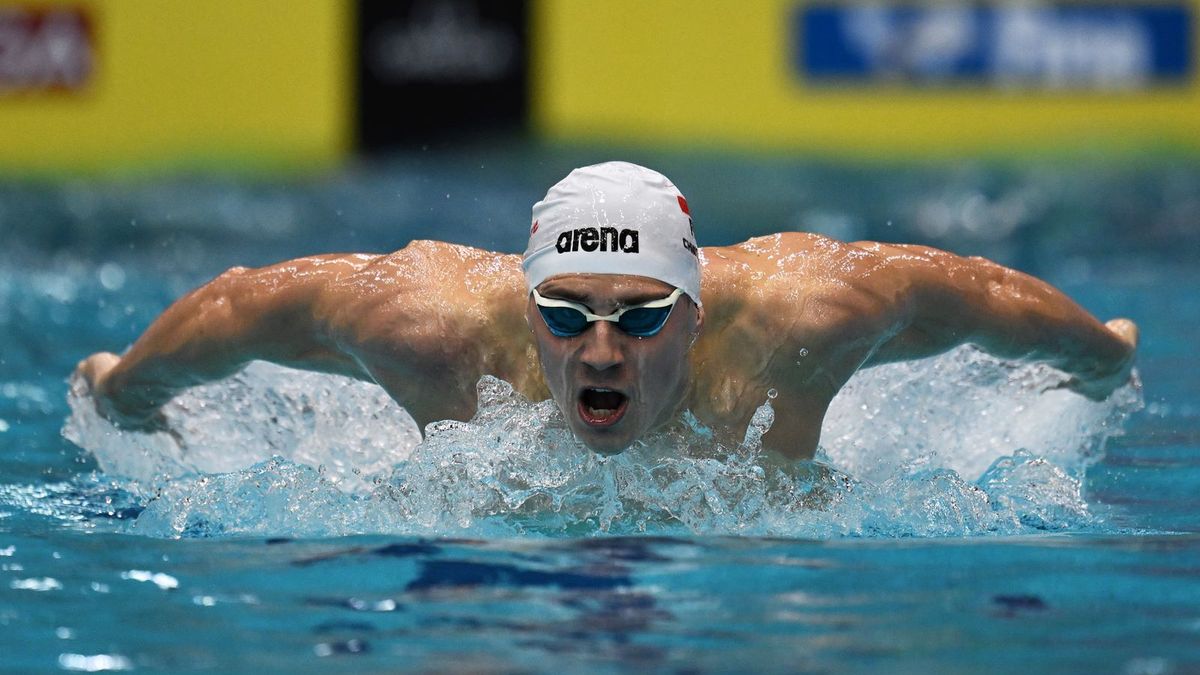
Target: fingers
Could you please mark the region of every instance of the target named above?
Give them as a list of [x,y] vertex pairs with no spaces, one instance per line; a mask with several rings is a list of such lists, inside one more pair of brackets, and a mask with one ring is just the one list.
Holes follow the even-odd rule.
[[[160,431],[174,433],[159,406],[129,392],[113,392],[105,390],[105,383],[111,372],[121,361],[121,357],[108,351],[91,355],[78,363],[72,381],[72,389],[76,395],[90,396],[98,413],[119,429],[144,432]],[[86,384],[87,390],[82,389]]]
[[101,352],[92,355],[77,364],[76,372],[83,377],[92,392],[96,392],[98,386],[108,374],[120,361],[120,356],[107,352]]
[[1124,342],[1132,348],[1136,348],[1139,340],[1139,330],[1136,324],[1132,321],[1126,318],[1116,318],[1106,322],[1106,327],[1120,338]]

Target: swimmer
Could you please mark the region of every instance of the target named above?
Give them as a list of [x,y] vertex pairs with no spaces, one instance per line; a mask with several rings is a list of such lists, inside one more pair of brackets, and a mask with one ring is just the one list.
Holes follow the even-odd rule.
[[476,409],[476,382],[485,374],[504,379],[530,400],[554,399],[578,439],[598,453],[617,454],[649,432],[677,423],[686,409],[726,442],[739,440],[753,413],[772,391],[775,422],[763,438],[764,447],[788,458],[810,458],[817,447],[823,418],[833,397],[859,368],[929,356],[968,342],[1000,358],[1042,360],[1067,374],[1062,386],[1099,400],[1129,380],[1139,331],[1127,318],[1102,323],[1047,283],[981,258],[966,258],[929,247],[869,242],[846,243],[811,233],[785,232],[726,247],[697,248],[688,202],[670,181],[657,172],[622,161],[575,169],[533,207],[528,247],[522,257],[434,241],[416,241],[390,255],[334,254],[302,258],[258,269],[233,268],[169,306],[123,356],[100,352],[81,362],[76,371],[90,387],[99,412],[123,429],[146,430],[162,427],[161,406],[187,387],[227,377],[254,359],[377,382],[422,425],[441,419],[468,420]]

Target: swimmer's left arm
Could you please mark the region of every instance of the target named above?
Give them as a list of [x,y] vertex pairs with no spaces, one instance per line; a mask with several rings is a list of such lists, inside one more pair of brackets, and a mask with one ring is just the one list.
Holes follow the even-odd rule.
[[866,365],[933,355],[967,342],[1001,358],[1044,360],[1072,377],[1065,385],[1091,398],[1102,399],[1128,381],[1138,339],[1137,325],[1127,319],[1115,319],[1103,324],[1059,290],[1040,280],[981,258],[966,258],[928,247],[907,245],[887,245],[862,242],[856,245],[888,258],[882,281],[901,289],[896,334],[879,346]]

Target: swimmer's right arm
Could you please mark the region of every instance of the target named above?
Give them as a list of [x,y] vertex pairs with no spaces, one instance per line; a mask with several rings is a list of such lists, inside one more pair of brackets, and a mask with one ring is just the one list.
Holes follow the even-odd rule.
[[251,360],[260,359],[294,367],[370,380],[370,375],[349,355],[338,349],[319,308],[332,283],[367,266],[374,256],[350,255],[329,255],[303,258],[257,269],[233,268],[178,300],[159,316],[123,357],[108,353],[96,353],[80,363],[76,371],[89,386],[99,412],[122,428],[147,429],[159,426],[160,407],[185,388],[230,376]]

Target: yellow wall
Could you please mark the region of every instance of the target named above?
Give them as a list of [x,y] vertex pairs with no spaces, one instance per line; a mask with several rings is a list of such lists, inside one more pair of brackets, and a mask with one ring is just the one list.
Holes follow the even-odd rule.
[[[534,111],[536,126],[552,137],[572,139],[630,139],[873,156],[954,155],[979,152],[1039,151],[1075,147],[1131,148],[1151,144],[1200,148],[1200,90],[1195,77],[1183,87],[1121,93],[1026,91],[999,92],[980,87],[915,91],[902,89],[808,87],[791,63],[790,23],[803,1],[767,0],[732,2],[725,0],[607,0],[603,2],[546,1],[536,4],[534,40]],[[1200,2],[1193,1],[1193,16],[1200,16]]]
[[350,4],[333,0],[106,0],[15,2],[0,0],[0,7],[84,6],[93,23],[98,55],[90,85],[81,92],[0,92],[0,171],[7,173],[211,164],[302,168],[341,158],[351,145]]

